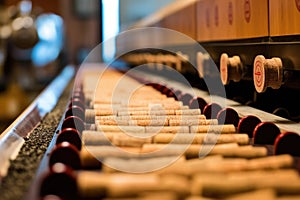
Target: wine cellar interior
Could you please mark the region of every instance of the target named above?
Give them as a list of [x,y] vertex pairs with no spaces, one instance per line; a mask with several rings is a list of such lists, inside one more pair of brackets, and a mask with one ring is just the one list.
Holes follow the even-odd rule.
[[111,0],[0,0],[0,112],[0,200],[125,200],[129,199],[144,200],[162,199],[167,200],[233,200],[237,199],[290,200],[300,199],[300,33],[300,0],[294,0]]

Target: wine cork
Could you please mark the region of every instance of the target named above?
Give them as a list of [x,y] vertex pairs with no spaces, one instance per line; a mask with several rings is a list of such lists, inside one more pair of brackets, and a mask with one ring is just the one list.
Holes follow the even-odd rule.
[[[149,157],[144,156],[144,157],[127,158],[117,157],[107,157],[104,162],[105,164],[101,170],[105,173],[114,173],[118,172],[129,173],[154,173],[154,174],[159,170],[171,166],[169,165],[174,165],[175,163],[179,164],[181,163],[182,164],[186,162],[186,158],[179,155],[180,156],[175,156],[171,154],[165,156]],[[170,174],[162,174],[165,175],[172,175]]]
[[[135,100],[133,96],[130,100],[130,103],[143,104],[144,104],[148,105],[149,103],[156,104],[173,103],[177,103],[179,102],[174,99],[176,98],[170,97],[166,97],[165,95],[159,94],[158,96],[154,96],[153,94],[146,94],[144,93],[143,95],[137,97]],[[129,101],[124,101],[122,102],[126,104]],[[144,98],[141,101],[141,96]],[[147,100],[147,96],[149,95],[149,97]]]
[[109,146],[113,144],[113,145],[118,146],[139,147],[141,147],[143,144],[152,143],[153,134],[145,133],[129,133],[127,134],[123,132],[108,132],[92,131],[88,131],[86,130],[82,132],[82,141],[84,145],[89,146],[101,146],[105,145]]
[[193,126],[197,125],[201,126],[206,125],[216,125],[218,124],[218,120],[214,119],[210,120],[202,119],[198,120],[200,119],[186,119],[180,120],[182,119],[176,120],[176,119],[174,120],[170,119],[169,122],[169,126]]
[[97,127],[95,124],[86,124],[85,126],[85,130],[96,131]]
[[160,174],[161,175],[170,174],[183,176],[192,177],[196,174],[198,169],[202,169],[207,163],[212,163],[217,162],[223,160],[223,157],[220,155],[214,155],[210,156],[207,156],[200,159],[198,158],[194,159],[182,160],[179,159],[175,162],[170,165],[160,169],[152,173]]
[[149,103],[148,106],[136,107],[132,107],[120,106],[115,108],[119,111],[137,111],[154,110],[186,110],[190,108],[187,106],[181,106],[177,104],[178,105],[168,104],[155,104]]
[[[283,189],[279,187],[286,184],[285,192],[288,193],[288,187],[291,193],[298,192],[299,194],[299,189],[297,192],[295,187],[300,181],[299,176],[295,170],[273,170],[269,171],[257,171],[243,172],[223,174],[213,173],[215,174],[203,174],[193,177],[192,190],[192,195],[201,195],[209,197],[220,198],[241,193],[254,191],[260,189],[268,188],[273,189],[276,191],[279,190],[283,191]],[[289,182],[294,182],[293,186],[289,186]]]
[[174,133],[172,134],[181,133],[189,133],[189,127],[187,126],[166,126],[162,127],[152,126],[146,126],[145,128],[145,132],[148,133]]
[[128,120],[116,119],[99,119],[101,120],[96,120],[96,122],[94,122],[101,126],[101,125],[105,125],[120,126],[127,126],[129,125],[129,121]]
[[264,147],[255,147],[248,145],[244,146],[240,146],[231,148],[213,148],[210,154],[215,155],[213,154],[221,155],[225,157],[230,157],[249,158],[254,158],[263,157],[267,156],[267,149]]
[[[94,99],[93,102],[93,107],[95,107],[97,105],[102,105],[106,104],[111,105],[120,105],[122,104],[122,100],[121,100],[117,98],[107,97],[109,98],[101,98],[103,99],[98,98]],[[112,95],[108,95],[106,96],[110,96]]]
[[169,121],[166,119],[155,119],[153,120],[133,120],[129,121],[129,125],[144,126],[167,126],[169,125]]
[[256,91],[260,93],[265,92],[268,87],[270,87],[274,89],[279,89],[283,83],[283,64],[281,59],[277,57],[274,57],[270,59],[265,59],[265,57],[261,55],[257,55],[254,61],[253,68],[253,75],[254,83]]
[[80,152],[79,157],[80,155],[81,167],[84,169],[101,169],[102,167],[101,160],[98,159],[84,146]]
[[242,200],[257,199],[272,200],[276,200],[277,198],[276,191],[274,189],[270,189],[266,188],[268,189],[260,189],[249,192],[247,192],[240,194],[232,195],[225,199],[227,200]]
[[143,138],[134,137],[126,135],[120,134],[115,134],[114,136],[113,134],[112,141],[113,145],[118,146],[135,147],[141,147],[145,144],[150,143],[152,143],[152,139],[151,137]]
[[252,170],[264,168],[265,169],[270,169],[285,168],[292,167],[294,161],[293,157],[287,154],[283,154],[283,155],[274,156],[270,156],[253,160],[249,160],[247,168]]
[[245,145],[249,144],[249,138],[247,134],[224,134],[218,135],[213,133],[210,133],[206,134],[175,134],[177,135],[171,134],[159,134],[155,136],[153,142],[156,143],[162,143],[183,144],[204,144],[202,143],[208,144],[212,144],[233,143],[237,143],[241,145]]
[[102,109],[100,110],[95,110],[95,115],[98,116],[103,116],[116,115],[117,113],[118,112],[112,109]]
[[139,126],[118,126],[102,125],[97,125],[97,131],[106,132],[122,132],[127,133],[125,132],[132,133],[145,133],[145,127]]
[[192,116],[188,115],[170,115],[165,117],[169,120],[193,120],[191,119],[198,120],[206,120],[206,119],[205,115],[190,115]]
[[175,156],[178,158],[181,154],[183,152],[173,151],[161,151],[150,153],[141,153],[141,148],[139,147],[120,147],[114,146],[110,145],[112,146],[85,146],[86,150],[90,153],[82,152],[80,152],[80,157],[87,156],[82,159],[89,160],[90,160],[90,155],[98,160],[110,158],[115,158],[132,159],[136,158],[137,159],[163,157],[170,157]]
[[106,116],[95,116],[95,120],[97,121],[98,120],[118,120],[118,119],[122,120],[124,118],[118,118],[117,116],[113,115],[110,115]]
[[149,112],[149,110],[138,110],[136,111],[118,111],[117,114],[119,116],[124,116],[139,115],[150,115]]
[[102,125],[120,126],[167,126],[169,125],[169,121],[166,119],[145,119],[133,120],[127,119],[129,120],[119,119],[115,120],[113,119],[110,119],[106,120],[97,120],[97,124]]
[[120,104],[113,104],[107,103],[109,104],[97,104],[93,105],[93,109],[96,110],[101,110],[103,109],[108,110],[106,109],[114,110],[118,110],[122,108]]
[[96,198],[103,197],[104,191],[106,197],[117,198],[124,198],[135,197],[142,193],[151,192],[153,193],[166,191],[170,191],[175,193],[179,196],[185,196],[189,191],[189,182],[183,177],[174,176],[164,177],[159,177],[154,174],[123,174],[119,173],[113,174],[105,174],[97,172],[92,172],[82,171],[77,173],[77,183],[79,190],[80,196],[84,198]]
[[[135,193],[142,191],[141,187],[144,186],[144,191],[149,188],[155,188],[159,183],[159,177],[151,175],[137,175],[119,174],[121,173],[115,174],[105,174],[97,172],[87,171],[82,171],[77,174],[76,178],[80,196],[86,198],[94,198],[98,197],[99,198],[104,196],[117,197],[127,197],[133,193],[136,188]],[[128,189],[128,193],[126,195],[125,191],[122,192],[120,185],[125,188]],[[112,187],[115,187],[115,194],[112,194]]]
[[241,61],[239,56],[227,57],[229,56],[225,53],[224,52],[221,56],[220,61],[220,70],[221,80],[224,85],[227,85],[232,79],[234,82],[238,82],[242,79],[243,75],[243,65]]
[[191,116],[187,115],[161,115],[163,116],[157,115],[130,115],[116,116],[113,115],[109,116],[95,116],[95,119],[98,120],[109,120],[113,119],[118,120],[149,120],[153,119],[154,120],[165,120],[163,119],[172,120],[206,120],[206,117],[203,115],[195,115]]
[[185,199],[186,200],[213,200],[215,199],[205,197],[197,196],[190,196]]
[[111,142],[113,137],[115,133],[110,132],[106,132],[94,131],[84,130],[82,133],[82,143],[85,145],[111,145]]
[[231,148],[238,147],[238,144],[236,143],[229,143],[227,144],[220,144],[216,145],[206,144],[188,144],[190,145],[182,144],[144,144],[141,150],[142,153],[146,153],[158,151],[166,149],[173,151],[179,150],[178,151],[183,153],[192,155],[196,155],[196,157],[199,157],[199,153],[201,149],[206,149],[206,148],[210,150],[214,148]]
[[85,109],[85,122],[87,123],[94,124],[95,122],[95,110],[91,109]]
[[137,197],[135,197],[135,200],[154,200],[158,199],[171,200],[177,200],[178,198],[177,194],[174,192],[169,192],[163,191],[165,192],[156,192],[154,193],[150,192],[146,192],[142,194]]
[[296,200],[300,199],[300,195],[281,195],[281,196],[276,198],[276,200]]
[[178,108],[179,105],[179,107],[183,106],[182,102],[176,101],[168,101],[162,100],[153,99],[146,101],[139,101],[141,100],[133,101],[132,100],[128,101],[122,103],[121,106],[126,107],[124,106],[131,107],[147,107],[151,102],[151,104],[160,103],[166,108],[169,107],[169,108],[172,107]]
[[209,133],[207,132],[216,133],[235,133],[236,131],[236,129],[234,125],[232,124],[225,124],[223,125],[218,125],[202,126],[191,126],[190,128],[190,132],[193,133]]
[[149,104],[161,104],[164,109],[175,109],[173,110],[182,109],[187,109],[187,107],[182,104],[183,103],[179,101],[169,102],[155,101],[141,102],[135,102],[129,101],[125,102],[124,102],[121,104],[120,105],[118,104],[120,108],[129,108],[133,110],[141,108],[147,108],[147,106],[149,110]]
[[206,121],[205,116],[200,115],[193,118],[190,116],[178,116],[174,115],[164,116],[160,116],[140,115],[136,115],[131,116],[96,116],[95,119],[96,123],[102,125],[111,125],[118,126],[116,125],[124,126],[128,125],[131,126],[135,125],[136,126],[181,126],[202,125],[217,125],[218,121],[215,119],[211,120],[207,120]]
[[163,120],[167,119],[166,116],[162,116],[146,115],[134,115],[130,116],[119,116],[117,117],[123,119],[128,120]]
[[188,109],[186,110],[176,110],[175,113],[177,115],[201,115],[201,110],[199,109]]
[[140,148],[122,148],[114,146],[85,146],[85,151],[80,152],[80,158],[83,160],[91,160],[95,159],[100,161],[101,160],[112,157],[125,158],[136,158],[143,157],[136,153],[140,151]]
[[236,143],[229,143],[227,144],[220,144],[214,145],[206,144],[198,145],[192,144],[188,146],[187,145],[175,144],[167,144],[169,145],[161,144],[144,144],[141,150],[142,153],[152,152],[157,151],[164,150],[181,152],[188,158],[198,158],[199,156],[216,155],[222,155],[223,157],[227,157],[250,158],[254,158],[263,157],[267,156],[267,149],[264,147],[254,147],[250,145],[244,146],[240,146]]
[[175,115],[175,110],[142,110],[140,111],[120,111],[116,114],[119,116],[126,116],[130,115],[128,116],[135,115],[152,115],[156,116],[156,115],[160,116],[169,115]]
[[273,170],[287,168],[292,168],[293,166],[293,157],[289,155],[282,155],[280,156],[272,156],[271,161],[272,159],[271,163],[269,156],[258,158],[249,159],[239,158],[235,158],[233,159],[229,158],[213,163],[209,163],[204,167],[200,169],[198,169],[197,173],[220,172],[224,172],[229,173],[227,172],[241,171],[245,171],[266,170]]

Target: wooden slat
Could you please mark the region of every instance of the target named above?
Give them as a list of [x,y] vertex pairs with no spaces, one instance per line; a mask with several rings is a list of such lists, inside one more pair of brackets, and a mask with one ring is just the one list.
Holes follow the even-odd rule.
[[268,28],[268,0],[204,0],[198,2],[197,9],[197,37],[198,41],[206,41],[225,40],[242,39],[264,37],[269,35]]
[[270,8],[270,35],[272,36],[276,36],[291,35],[300,34],[300,1],[298,0],[271,0],[270,2],[269,0]]
[[194,39],[196,39],[196,5],[195,3],[193,4],[188,6],[168,16],[160,21],[161,28],[162,27],[172,29],[176,31],[178,31]]

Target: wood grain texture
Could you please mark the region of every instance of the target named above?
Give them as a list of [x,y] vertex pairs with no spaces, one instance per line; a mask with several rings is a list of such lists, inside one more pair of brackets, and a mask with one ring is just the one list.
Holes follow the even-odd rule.
[[[273,1],[269,1],[270,7],[270,35],[272,36],[276,36],[291,35],[300,34],[300,9],[298,10],[296,1],[294,0],[271,0]],[[299,3],[299,9],[300,7],[300,1],[298,1]]]
[[268,27],[268,0],[203,0],[198,2],[197,7],[197,41],[215,41],[222,40],[243,39],[260,37],[269,36]]
[[192,4],[178,11],[177,12],[170,15],[160,21],[161,28],[162,27],[172,29],[176,31],[178,31],[194,39],[196,39],[196,4]]

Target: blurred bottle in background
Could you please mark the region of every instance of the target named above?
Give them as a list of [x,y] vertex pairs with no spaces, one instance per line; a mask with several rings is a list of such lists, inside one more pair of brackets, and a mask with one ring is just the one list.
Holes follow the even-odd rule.
[[64,21],[59,15],[52,13],[44,13],[42,9],[33,7],[32,2],[28,0],[21,0],[18,4],[7,7],[1,4],[0,13],[0,104],[2,108],[0,110],[0,134],[4,127],[11,123],[33,100],[56,76],[67,63],[67,57],[65,49],[64,25]]

